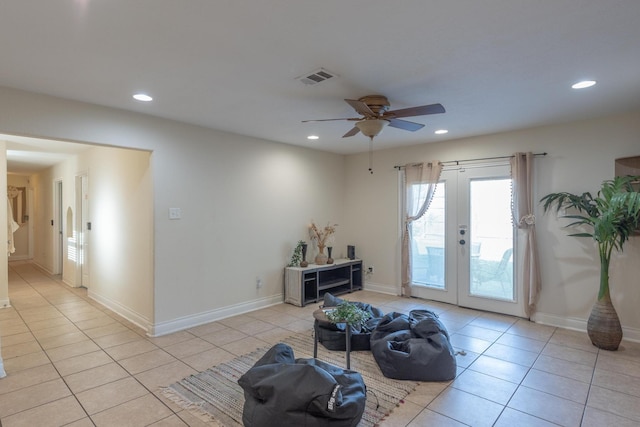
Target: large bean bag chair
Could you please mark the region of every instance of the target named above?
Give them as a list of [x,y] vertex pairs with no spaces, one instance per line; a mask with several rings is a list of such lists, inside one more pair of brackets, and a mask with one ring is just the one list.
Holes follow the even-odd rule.
[[292,348],[282,342],[274,346],[251,368],[237,381],[244,391],[245,401],[243,409],[243,423],[245,427],[320,426],[353,427],[360,422],[366,404],[366,388],[361,375],[357,372],[343,369],[316,359],[295,359]]
[[427,310],[414,310],[408,315],[392,312],[382,318],[371,335],[371,351],[382,372],[386,377],[404,380],[431,381],[445,381],[455,378],[457,366],[454,351],[451,345],[448,332],[436,314]]
[[[351,351],[370,351],[370,335],[377,325],[384,313],[379,309],[374,307],[369,304],[360,302],[352,302],[359,308],[370,313],[371,317],[359,328],[352,327],[351,334]],[[335,324],[330,322],[318,321],[318,329],[317,327],[318,340],[323,346],[329,350],[338,351],[346,351],[346,323],[341,323]],[[325,308],[335,307],[346,301],[329,293],[324,294],[323,307]]]

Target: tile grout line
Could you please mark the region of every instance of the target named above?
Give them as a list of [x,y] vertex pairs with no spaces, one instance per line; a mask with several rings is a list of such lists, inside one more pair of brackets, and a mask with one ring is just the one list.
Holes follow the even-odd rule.
[[[90,341],[94,344],[109,357],[112,361],[126,372],[127,372],[127,377],[133,379],[151,395],[170,411],[174,415],[179,415],[171,408],[152,391],[116,360],[99,344],[83,330],[76,325],[76,322],[71,319],[54,304],[50,302],[47,298],[26,279],[19,272],[14,269],[14,273],[20,277],[25,283],[28,286],[45,300],[46,300],[49,305],[57,310],[63,317],[69,321]],[[39,339],[34,335],[32,330],[18,309],[16,309],[17,314],[28,329],[49,361],[49,362],[69,391],[71,395],[82,409],[89,420],[95,425],[91,416],[87,411],[83,404],[79,400],[76,393],[71,388],[66,380],[54,363],[47,352],[43,347]],[[180,360],[163,349],[162,347],[156,346],[158,350],[161,350],[176,360]],[[121,379],[105,383],[86,390],[91,390],[104,385],[113,383]],[[107,408],[94,414],[95,415],[105,411],[113,408]],[[86,302],[85,296],[77,295],[81,299]],[[54,280],[57,286],[63,286],[56,280]],[[82,371],[74,372],[74,374],[92,369],[94,368],[90,368]],[[135,332],[125,324],[124,326],[130,331]],[[63,399],[70,396],[65,396],[51,402]],[[23,411],[17,412],[19,413],[32,409],[34,408],[28,408]],[[113,320],[121,324],[123,324],[116,319]]]
[[[57,368],[47,352],[42,346],[40,341],[33,333],[33,331],[29,325],[25,320],[23,316],[16,307],[16,312],[30,332],[34,339],[38,344],[38,345],[57,374],[60,380],[64,383],[70,394],[75,400],[82,409],[86,416],[86,417],[90,419],[90,417],[86,410],[68,384]],[[31,289],[46,300],[49,305],[53,307],[59,312],[66,318],[62,312],[56,307],[47,300],[37,289],[33,287],[31,283],[26,279],[17,271],[14,268],[14,274],[18,275]],[[64,399],[69,396],[65,396],[54,400],[50,402],[44,403],[46,404],[54,402],[59,400]],[[28,408],[13,415],[19,414],[20,412],[24,412],[35,408]],[[43,406],[44,404],[40,404],[35,407]],[[11,264],[8,268],[12,269]],[[67,320],[72,321],[68,317]],[[1,420],[0,422],[0,427],[1,427]]]

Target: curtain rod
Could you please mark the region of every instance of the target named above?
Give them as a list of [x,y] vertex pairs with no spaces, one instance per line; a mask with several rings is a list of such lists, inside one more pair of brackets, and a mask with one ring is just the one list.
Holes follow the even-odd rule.
[[[441,164],[446,165],[454,165],[458,166],[462,162],[468,162],[477,161],[490,160],[509,159],[515,157],[512,155],[508,156],[503,156],[489,157],[469,159],[460,160],[444,161],[440,162]],[[545,156],[549,153],[544,152],[542,153],[534,153],[534,156],[538,157],[539,156]],[[397,165],[393,167],[396,169],[401,169],[405,167],[404,165]]]

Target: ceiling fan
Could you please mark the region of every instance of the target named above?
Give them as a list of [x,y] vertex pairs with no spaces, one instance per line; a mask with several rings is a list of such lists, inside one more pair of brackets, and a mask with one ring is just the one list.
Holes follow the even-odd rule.
[[355,126],[344,135],[343,138],[353,136],[361,132],[372,140],[376,136],[388,125],[396,128],[413,132],[421,129],[425,125],[405,120],[399,118],[427,115],[444,113],[446,109],[440,104],[432,104],[396,110],[389,110],[390,104],[386,97],[381,95],[367,95],[356,100],[348,99],[344,99],[356,112],[364,117],[330,119],[308,120],[302,122],[332,121],[341,120],[356,121]]

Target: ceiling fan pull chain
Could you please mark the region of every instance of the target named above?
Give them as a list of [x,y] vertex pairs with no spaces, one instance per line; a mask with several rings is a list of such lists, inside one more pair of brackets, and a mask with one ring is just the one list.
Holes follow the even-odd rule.
[[370,174],[373,174],[372,164],[372,160],[373,142],[373,137],[370,137],[369,150],[369,170]]

